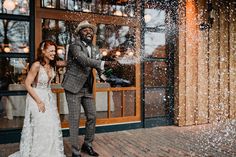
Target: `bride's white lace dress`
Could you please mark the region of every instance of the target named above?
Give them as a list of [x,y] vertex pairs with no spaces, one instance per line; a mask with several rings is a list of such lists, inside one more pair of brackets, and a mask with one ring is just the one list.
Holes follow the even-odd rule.
[[52,93],[50,87],[50,83],[54,76],[55,78],[55,73],[52,68],[53,76],[49,81],[47,73],[43,66],[40,66],[37,83],[33,87],[35,91],[41,98],[45,105],[46,109],[45,113],[39,112],[39,111],[36,103],[28,93],[26,100],[26,106],[24,123],[21,137],[20,146],[20,151],[16,152],[8,157],[65,157],[64,152],[62,133],[60,125],[60,121],[56,104],[55,97]]

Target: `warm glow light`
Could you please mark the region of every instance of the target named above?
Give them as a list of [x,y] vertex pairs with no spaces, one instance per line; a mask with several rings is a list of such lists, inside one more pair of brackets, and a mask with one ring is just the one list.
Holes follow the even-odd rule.
[[152,18],[152,16],[148,14],[147,13],[144,17],[145,22],[148,23]]
[[107,51],[103,51],[102,54],[104,56],[108,55],[107,54]]
[[120,51],[116,51],[116,56],[120,56],[121,54],[121,52]]
[[107,56],[108,52],[107,54],[107,51],[102,51],[102,55],[105,56]]
[[8,10],[10,11],[14,10],[16,6],[14,2],[11,0],[5,0],[3,4],[3,7]]
[[10,53],[10,48],[9,47],[5,47],[4,50],[4,52],[8,53],[9,51]]
[[23,52],[28,53],[29,53],[29,47],[28,46],[24,48],[23,47]]
[[114,15],[118,16],[122,16],[122,12],[120,10],[116,10],[114,13]]
[[131,56],[135,55],[134,54],[134,52],[130,51],[129,51],[128,55]]

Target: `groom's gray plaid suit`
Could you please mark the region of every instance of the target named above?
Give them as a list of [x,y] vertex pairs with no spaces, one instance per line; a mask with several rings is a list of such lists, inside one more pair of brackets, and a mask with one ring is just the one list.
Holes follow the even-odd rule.
[[90,146],[94,138],[96,119],[96,109],[92,91],[93,87],[93,79],[92,69],[95,68],[100,75],[101,71],[101,63],[99,50],[96,46],[91,46],[91,56],[89,56],[89,53],[85,44],[78,39],[74,43],[69,46],[67,64],[67,70],[64,77],[62,84],[63,88],[65,89],[66,97],[68,103],[69,113],[70,135],[71,142],[72,146],[72,151],[75,152],[79,151],[78,126],[80,118],[80,113],[81,105],[83,106],[87,120],[86,123],[86,130],[84,142]]

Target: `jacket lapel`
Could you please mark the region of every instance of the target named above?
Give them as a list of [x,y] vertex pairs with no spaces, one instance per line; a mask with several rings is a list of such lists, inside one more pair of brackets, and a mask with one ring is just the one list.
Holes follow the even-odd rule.
[[94,60],[95,56],[94,58],[95,54],[95,47],[93,46],[91,46],[91,58],[93,58]]
[[79,41],[76,43],[82,47],[82,51],[89,57],[89,53],[88,50],[86,46],[83,42]]

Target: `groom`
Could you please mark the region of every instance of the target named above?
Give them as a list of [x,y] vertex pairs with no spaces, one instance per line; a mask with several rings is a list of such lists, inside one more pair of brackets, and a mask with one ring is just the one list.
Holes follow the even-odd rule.
[[92,156],[100,156],[93,148],[92,143],[94,139],[96,120],[96,109],[95,102],[93,96],[93,87],[94,77],[92,72],[93,68],[97,70],[99,76],[101,76],[102,72],[106,67],[113,68],[120,65],[117,61],[100,61],[101,55],[98,48],[92,44],[93,38],[97,28],[93,25],[86,21],[82,21],[75,30],[76,40],[69,46],[66,72],[63,80],[62,85],[65,90],[66,98],[68,103],[69,113],[70,134],[70,138],[72,147],[72,157],[81,157],[79,144],[78,131],[79,127],[81,104],[84,110],[86,118],[85,135],[84,142],[81,148],[81,151],[85,152]]

